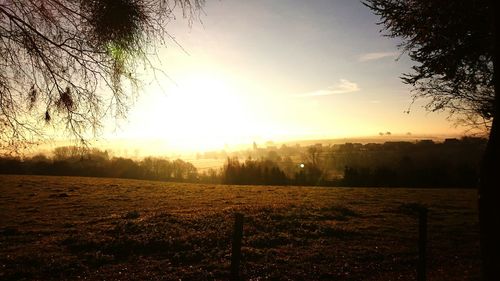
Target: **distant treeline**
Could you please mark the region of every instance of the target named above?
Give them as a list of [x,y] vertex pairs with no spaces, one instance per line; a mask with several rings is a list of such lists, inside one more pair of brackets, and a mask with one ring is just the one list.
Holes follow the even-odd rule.
[[372,144],[360,146],[351,145],[341,147],[338,154],[339,162],[344,162],[343,184],[350,186],[382,186],[429,187],[476,187],[479,174],[480,163],[486,143],[486,139],[474,138],[464,138],[460,139],[449,139],[441,143],[435,143],[431,141],[422,141],[414,143],[404,142],[395,142],[376,145]]
[[465,137],[461,139],[447,139],[443,142],[437,143],[430,140],[411,142],[386,142],[382,144],[371,143],[367,144],[349,143],[338,145],[324,146],[320,144],[304,147],[290,147],[284,146],[267,151],[261,148],[254,148],[254,152],[266,155],[259,160],[248,160],[242,163],[233,158],[229,158],[221,173],[222,182],[229,184],[274,184],[338,186],[391,187],[461,187],[472,188],[476,186],[478,177],[480,160],[487,140],[480,138]]
[[84,149],[79,147],[67,146],[54,149],[52,158],[42,154],[22,159],[17,157],[6,157],[0,158],[0,173],[5,174],[27,174],[46,175],[69,176],[82,176],[103,177],[174,181],[198,181],[198,176],[197,169],[190,163],[179,159],[171,161],[166,159],[150,157],[145,158],[140,161],[135,161],[131,159],[119,157],[110,157],[107,151],[103,151],[96,149]]
[[55,149],[50,157],[42,154],[26,158],[6,157],[0,158],[0,174],[26,174],[105,177],[173,181],[213,183],[244,185],[298,185],[392,187],[476,187],[480,160],[486,143],[486,139],[465,137],[461,139],[451,139],[438,143],[429,140],[413,142],[386,142],[382,144],[371,143],[367,144],[351,143],[326,146],[319,144],[303,147],[292,147],[282,146],[278,148],[264,149],[254,146],[253,150],[246,151],[247,159],[241,162],[238,156],[228,156],[224,167],[199,172],[193,164],[179,159],[175,160],[153,157],[147,157],[141,160],[135,160],[119,157],[111,157],[108,152],[95,149],[84,149],[76,147],[60,147]]
[[247,159],[244,163],[240,163],[237,158],[229,158],[222,169],[222,182],[226,184],[239,184],[262,185],[287,185],[291,183],[289,179],[276,163],[270,160],[256,160]]

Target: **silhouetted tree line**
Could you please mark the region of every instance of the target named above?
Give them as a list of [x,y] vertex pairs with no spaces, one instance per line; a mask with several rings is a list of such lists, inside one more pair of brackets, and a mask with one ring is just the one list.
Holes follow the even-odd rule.
[[222,173],[222,182],[226,184],[239,184],[262,185],[286,185],[290,183],[290,181],[282,170],[278,166],[276,163],[270,160],[256,160],[248,159],[243,163],[239,162],[238,158],[228,158],[226,163],[223,168]]
[[236,156],[232,158],[228,158],[220,173],[221,183],[227,184],[246,185],[302,185],[325,186],[335,186],[339,185],[339,180],[329,180],[324,177],[322,172],[317,166],[310,162],[290,165],[291,158],[280,159],[279,162],[264,158],[257,160],[248,159],[242,164]]
[[219,176],[221,182],[227,184],[305,185],[339,186],[410,187],[465,187],[472,188],[476,186],[479,173],[479,162],[486,143],[486,139],[465,137],[461,139],[448,139],[440,143],[436,143],[430,140],[414,142],[386,142],[382,144],[371,143],[367,144],[353,143],[348,143],[340,145],[324,146],[317,144],[300,149],[300,153],[292,154],[289,149],[287,155],[279,155],[282,148],[276,151],[267,151],[267,157],[262,157],[258,160],[247,159],[244,163],[240,163],[237,157],[229,157],[220,174],[212,169],[210,178],[205,175],[203,179],[210,179],[214,183]]
[[339,164],[344,164],[344,173],[342,184],[348,186],[376,186],[431,187],[462,187],[473,188],[477,186],[479,175],[479,167],[482,153],[486,144],[485,139],[471,138],[465,138],[461,140],[449,139],[442,143],[435,143],[431,141],[423,141],[415,143],[403,142],[388,142],[379,145],[369,144],[356,147],[342,147],[337,154]]
[[148,157],[141,160],[136,160],[120,157],[111,157],[108,152],[95,149],[84,149],[76,147],[60,147],[55,149],[50,157],[41,154],[23,159],[10,157],[0,158],[0,174],[26,174],[106,177],[174,181],[233,184],[240,185],[296,185],[397,187],[476,187],[478,178],[480,159],[486,143],[486,139],[465,137],[461,139],[449,139],[438,144],[430,140],[414,142],[386,142],[382,144],[370,143],[366,144],[354,143],[326,146],[318,144],[305,147],[285,147],[275,150],[263,151],[265,156],[255,160],[249,156],[243,163],[236,157],[228,157],[224,167],[199,172],[193,164],[179,159],[172,161],[164,158]]
[[65,147],[59,147],[54,150],[52,158],[42,154],[22,159],[18,157],[4,157],[0,158],[0,174],[30,174],[43,175],[74,176],[105,177],[172,181],[198,181],[198,173],[196,167],[192,164],[179,159],[171,161],[163,158],[148,157],[138,161],[121,157],[110,157],[108,152],[95,149],[83,149],[78,147],[69,146]]

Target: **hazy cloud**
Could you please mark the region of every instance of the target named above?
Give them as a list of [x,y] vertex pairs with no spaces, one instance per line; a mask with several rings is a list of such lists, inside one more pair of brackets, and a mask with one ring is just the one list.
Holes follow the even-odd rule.
[[347,93],[356,92],[360,90],[359,86],[357,84],[346,79],[340,79],[339,83],[335,85],[326,88],[311,92],[297,95],[295,96],[302,97],[327,96],[328,95],[342,94]]
[[396,58],[399,54],[399,52],[395,52],[397,51],[393,52],[375,52],[363,54],[359,56],[358,61],[363,62],[375,60],[377,60],[389,57]]

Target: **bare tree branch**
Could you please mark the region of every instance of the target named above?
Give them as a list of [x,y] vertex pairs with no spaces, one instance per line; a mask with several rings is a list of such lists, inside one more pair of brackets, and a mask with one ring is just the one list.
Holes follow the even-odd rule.
[[134,95],[138,94],[141,84],[135,71],[140,66],[157,71],[147,57],[148,43],[176,39],[167,32],[166,26],[175,16],[176,9],[191,22],[200,10],[204,0],[42,0],[38,1],[22,0],[5,0],[0,3],[0,89],[0,152],[12,152],[47,138],[49,128],[62,129],[70,136],[84,142],[101,130],[103,118],[111,115],[117,118],[125,117]]

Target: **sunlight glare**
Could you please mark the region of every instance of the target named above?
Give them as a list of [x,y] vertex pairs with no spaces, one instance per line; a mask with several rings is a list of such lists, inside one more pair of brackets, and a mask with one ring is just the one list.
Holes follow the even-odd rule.
[[162,139],[172,149],[185,151],[190,150],[203,150],[223,148],[225,145],[252,142],[252,132],[262,131],[258,123],[253,120],[248,108],[248,102],[245,95],[238,92],[239,85],[228,76],[219,73],[206,71],[186,74],[176,81],[178,85],[172,86],[165,90],[166,94],[158,98],[159,93],[151,93],[151,97],[138,105],[137,111],[142,113],[138,118],[142,119],[138,128],[138,137],[153,137]]

